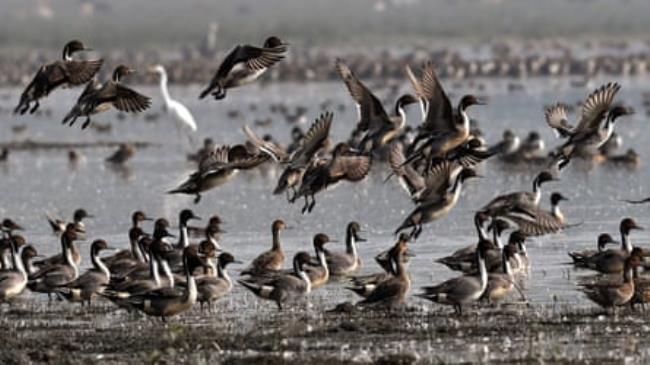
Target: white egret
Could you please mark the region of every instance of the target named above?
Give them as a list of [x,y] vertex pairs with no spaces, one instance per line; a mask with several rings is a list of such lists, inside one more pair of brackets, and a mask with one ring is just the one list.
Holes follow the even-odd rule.
[[161,65],[154,65],[148,71],[159,74],[160,80],[160,86],[165,105],[163,106],[166,113],[173,115],[178,129],[183,128],[191,130],[193,132],[197,130],[197,124],[189,109],[179,102],[170,98],[167,86],[168,78],[165,68]]

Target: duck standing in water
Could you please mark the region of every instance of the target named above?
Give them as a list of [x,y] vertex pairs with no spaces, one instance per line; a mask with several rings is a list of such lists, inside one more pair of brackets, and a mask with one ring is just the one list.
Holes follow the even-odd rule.
[[150,107],[152,99],[137,92],[121,83],[122,78],[134,72],[136,70],[124,65],[120,65],[113,72],[112,79],[102,84],[94,80],[89,82],[72,109],[63,120],[61,124],[73,125],[78,117],[85,116],[86,119],[82,126],[82,129],[87,128],[91,121],[90,116],[96,114],[106,111],[113,107],[123,112],[128,113],[142,112]]
[[217,100],[225,98],[227,90],[236,87],[252,83],[265,73],[269,68],[284,58],[286,54],[288,45],[284,43],[277,37],[273,36],[267,38],[264,44],[261,48],[249,45],[238,45],[229,53],[221,64],[216,74],[214,75],[207,88],[202,91],[199,97],[201,100],[210,94]]
[[66,44],[63,50],[63,59],[41,66],[30,83],[22,93],[18,106],[14,109],[14,113],[24,114],[29,110],[30,114],[34,113],[39,107],[39,99],[46,97],[54,90],[59,87],[72,87],[81,85],[90,81],[102,67],[103,63],[102,59],[97,60],[81,61],[73,60],[72,55],[77,52],[92,50],[78,40],[72,40]]

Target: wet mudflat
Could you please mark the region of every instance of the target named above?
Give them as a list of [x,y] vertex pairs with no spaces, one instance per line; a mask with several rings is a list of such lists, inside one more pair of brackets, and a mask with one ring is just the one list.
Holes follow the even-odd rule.
[[198,307],[186,315],[171,319],[166,323],[126,312],[106,303],[98,303],[88,310],[59,303],[50,305],[40,302],[20,301],[2,309],[0,362],[5,363],[46,362],[77,364],[98,361],[109,363],[187,362],[194,363],[312,363],[474,363],[479,362],[502,363],[644,363],[650,360],[650,317],[641,312],[622,311],[616,315],[604,315],[598,310],[573,310],[567,307],[512,305],[495,308],[474,308],[461,317],[452,314],[448,308],[415,305],[390,312],[371,310],[342,313],[326,313],[300,305],[281,313],[263,307],[257,312],[238,310],[226,302],[216,306],[212,314],[201,313]]
[[[622,311],[618,316],[605,316],[578,291],[576,283],[593,272],[571,269],[566,251],[594,246],[597,234],[605,231],[617,236],[619,220],[630,215],[647,227],[650,218],[648,206],[629,206],[620,199],[648,197],[650,172],[645,166],[650,149],[644,139],[648,130],[647,118],[641,111],[620,128],[626,147],[635,147],[645,161],[636,169],[606,165],[576,164],[544,192],[543,204],[547,207],[549,191],[560,191],[571,200],[561,208],[569,221],[582,224],[563,233],[531,240],[529,246],[533,269],[523,286],[530,305],[515,304],[499,308],[470,308],[463,317],[456,317],[450,307],[434,306],[410,296],[407,310],[388,312],[325,313],[340,303],[358,300],[340,284],[331,284],[308,295],[309,304],[279,313],[271,302],[260,302],[237,284],[230,296],[216,306],[213,314],[201,313],[199,306],[163,324],[160,320],[129,314],[102,300],[87,310],[68,303],[56,302],[48,306],[46,297],[26,293],[14,304],[0,308],[0,362],[112,363],[177,362],[288,363],[396,362],[445,363],[505,362],[616,363],[650,361],[648,338],[650,318],[645,312]],[[103,163],[112,147],[78,148],[87,158],[78,166],[69,165],[65,150],[12,150],[9,161],[0,165],[0,188],[4,192],[0,216],[14,218],[26,227],[25,236],[44,256],[59,252],[60,246],[43,217],[46,212],[65,218],[76,208],[84,207],[97,217],[87,223],[89,239],[104,238],[114,247],[126,248],[130,214],[137,209],[176,222],[179,210],[190,207],[204,219],[217,212],[225,221],[222,246],[246,263],[271,245],[270,224],[280,217],[296,228],[283,234],[284,249],[291,255],[300,250],[312,251],[311,237],[321,231],[342,241],[345,225],[351,220],[360,221],[367,241],[358,248],[364,261],[363,274],[378,270],[371,257],[394,243],[393,231],[413,206],[396,182],[382,183],[389,170],[378,162],[366,181],[322,193],[312,215],[300,215],[301,204],[289,205],[284,196],[270,195],[279,171],[243,173],[231,183],[206,194],[200,204],[193,206],[192,197],[164,195],[195,167],[185,160],[185,154],[199,145],[201,138],[211,136],[219,143],[239,143],[245,139],[239,128],[269,114],[269,104],[282,101],[290,106],[307,105],[305,124],[321,113],[314,100],[329,98],[348,107],[335,113],[333,135],[343,140],[354,126],[356,113],[342,85],[336,83],[303,85],[281,84],[234,94],[228,104],[197,102],[197,87],[172,88],[171,92],[195,112],[200,129],[191,148],[163,113],[154,122],[141,117],[119,121],[107,114],[96,121],[113,124],[113,130],[105,134],[60,127],[60,119],[76,96],[66,91],[47,100],[53,116],[15,118],[4,112],[0,129],[3,144],[29,140],[96,144],[117,141],[144,141],[153,145],[140,149],[128,165],[117,168]],[[475,210],[500,193],[530,188],[530,182],[541,166],[510,166],[491,160],[481,169],[486,178],[468,185],[456,209],[447,218],[426,227],[420,239],[411,246],[415,254],[409,269],[414,290],[458,275],[432,261],[477,240],[471,221]],[[540,130],[549,147],[557,144],[543,120],[542,106],[559,100],[576,101],[592,90],[571,88],[566,80],[528,80],[525,93],[508,93],[505,82],[486,82],[491,104],[474,112],[490,143],[497,142],[506,127],[523,137],[529,130]],[[648,80],[625,80],[621,98],[639,110],[644,110],[639,96]],[[271,125],[254,128],[286,143],[291,126],[276,115]],[[648,231],[635,233],[633,242],[647,249],[650,236]],[[82,244],[82,269],[89,267],[88,245]],[[416,109],[410,111],[409,124],[417,124],[419,116]],[[28,125],[22,135],[11,132],[11,126]],[[226,115],[235,109],[245,116],[233,119]],[[9,110],[14,100],[1,101],[4,110]],[[15,89],[4,89],[0,93],[17,96]],[[234,279],[243,266],[231,268]],[[467,87],[455,90],[456,95],[471,89]],[[153,96],[159,91],[145,88]],[[332,249],[343,250],[341,242]]]

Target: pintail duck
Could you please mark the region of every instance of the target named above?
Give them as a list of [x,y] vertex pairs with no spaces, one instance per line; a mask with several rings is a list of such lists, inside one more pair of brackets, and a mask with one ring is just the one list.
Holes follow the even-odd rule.
[[219,67],[206,89],[202,91],[199,97],[201,100],[210,93],[217,100],[225,98],[228,89],[248,84],[253,82],[266,72],[269,68],[284,58],[286,54],[288,44],[284,43],[277,37],[273,36],[267,38],[264,44],[261,48],[249,45],[238,45],[228,54]]
[[72,59],[72,55],[77,52],[92,50],[78,40],[72,40],[64,46],[62,60],[54,62],[41,66],[30,83],[22,93],[18,106],[14,109],[14,113],[24,114],[29,110],[30,114],[34,113],[39,107],[39,99],[46,97],[54,90],[59,87],[72,87],[81,85],[87,83],[95,76],[102,66],[103,60],[76,61]]
[[[94,215],[89,214],[85,209],[81,208],[74,211],[72,223],[74,224],[76,229],[78,233],[86,233],[85,229],[85,225],[83,220],[89,218],[94,218]],[[46,215],[49,224],[52,229],[53,233],[58,235],[64,232],[68,223],[66,221]]]
[[640,265],[642,259],[636,255],[631,255],[624,259],[624,265],[622,270],[623,276],[623,283],[614,283],[610,281],[599,283],[583,285],[581,289],[589,299],[605,309],[614,308],[628,304],[635,294],[635,283],[633,277],[633,270]]
[[312,290],[321,287],[327,283],[330,277],[330,264],[326,257],[327,252],[324,248],[324,245],[331,241],[327,235],[321,233],[314,236],[313,243],[317,260],[317,265],[305,265],[304,269],[310,279]]
[[476,275],[456,277],[435,286],[423,287],[423,292],[416,296],[441,304],[453,305],[457,313],[462,316],[462,306],[478,301],[482,297],[488,285],[488,275],[485,264],[485,252],[490,245],[489,241],[484,240],[479,242],[476,252],[477,267],[480,269]]
[[357,304],[364,306],[377,306],[393,308],[404,304],[411,289],[411,281],[407,269],[407,264],[404,256],[408,247],[405,240],[397,248],[391,252],[391,276],[385,280],[378,282],[373,290],[361,301]]
[[407,233],[400,234],[396,243],[390,248],[378,254],[375,258],[375,260],[384,271],[377,273],[365,275],[351,276],[351,285],[345,288],[348,289],[365,298],[369,296],[376,288],[380,283],[392,277],[395,270],[393,259],[397,255],[396,252],[400,251],[404,252],[401,258],[406,264],[410,260],[408,259],[414,255],[408,252],[408,244],[410,237]]
[[501,263],[502,263],[502,272],[488,274],[488,284],[482,297],[492,303],[494,303],[502,300],[511,293],[516,286],[514,275],[511,265],[511,261],[514,260],[517,250],[514,245],[507,245],[503,247]]
[[205,274],[196,279],[198,294],[197,300],[203,309],[205,303],[208,307],[208,311],[212,311],[212,303],[228,295],[232,291],[233,283],[227,271],[227,266],[233,263],[238,264],[242,263],[236,260],[232,254],[225,252],[219,253],[215,265],[213,256],[217,256],[217,252],[212,245],[200,245],[199,250],[206,255],[207,266],[210,268],[205,270]]
[[624,270],[625,259],[631,255],[637,255],[642,256],[644,251],[639,248],[633,246],[631,241],[629,235],[632,230],[639,230],[644,229],[638,225],[634,219],[630,218],[625,218],[620,222],[621,244],[621,249],[610,249],[594,256],[586,261],[586,266],[591,269],[596,270],[602,273],[619,273]]
[[586,249],[578,251],[571,251],[567,253],[572,259],[575,266],[580,267],[587,267],[589,261],[597,255],[603,253],[605,248],[607,244],[618,244],[619,242],[615,240],[608,233],[603,233],[598,236],[597,243],[597,250],[591,249]]
[[250,275],[255,276],[271,272],[276,272],[282,270],[285,258],[280,237],[281,232],[287,228],[286,224],[283,220],[279,219],[272,223],[272,246],[270,250],[264,252],[255,258],[249,266],[241,272],[241,275]]
[[421,81],[411,77],[417,95],[422,101],[424,114],[423,123],[419,126],[417,136],[407,150],[407,158],[405,163],[416,162],[425,158],[429,161],[438,157],[444,157],[449,152],[466,142],[470,136],[470,119],[466,110],[471,106],[485,104],[474,95],[466,95],[462,97],[457,107],[454,109],[439,80],[432,63],[428,62],[423,68]]
[[[474,243],[454,251],[451,255],[433,260],[436,262],[445,265],[454,271],[457,266],[457,263],[467,261],[469,260],[474,261],[475,254],[478,244]],[[488,234],[485,228],[485,223],[490,219],[487,215],[481,212],[476,212],[474,218],[474,225],[476,229],[479,240],[477,241],[488,240]]]
[[334,276],[347,276],[359,270],[363,264],[358,254],[357,242],[365,242],[365,239],[359,236],[361,230],[360,223],[353,221],[348,224],[346,230],[346,252],[344,253],[333,252],[325,249],[325,255],[330,272]]
[[21,247],[25,246],[26,242],[22,236],[18,235],[13,235],[8,238],[10,241],[10,248],[12,265],[13,269],[0,273],[0,302],[7,301],[22,293],[27,285],[28,281],[28,273],[24,265],[24,261],[19,256],[19,251]]
[[341,59],[337,59],[335,65],[337,71],[344,82],[351,96],[356,103],[359,114],[359,120],[354,133],[360,134],[365,133],[359,144],[359,148],[365,152],[376,151],[380,148],[387,145],[401,134],[406,124],[406,115],[403,107],[419,102],[413,95],[407,94],[400,96],[395,103],[394,116],[389,116],[386,112],[382,104],[379,100],[358,78]]
[[451,211],[458,201],[464,183],[467,179],[480,177],[472,168],[464,168],[459,165],[450,163],[447,161],[441,161],[432,168],[425,182],[426,187],[420,190],[416,197],[419,204],[417,208],[410,213],[400,226],[396,229],[395,234],[412,227],[411,237],[416,239],[422,231],[422,226],[426,224],[444,217]]
[[150,291],[137,295],[131,295],[127,300],[130,307],[138,310],[148,315],[160,317],[165,322],[167,318],[178,314],[188,310],[195,304],[198,298],[198,289],[194,274],[195,269],[200,266],[206,266],[205,260],[199,252],[197,246],[193,245],[183,249],[183,266],[186,278],[186,289],[181,291],[175,290],[166,290],[166,288]]
[[[488,239],[485,232],[477,226],[478,238],[478,242],[484,241],[488,246],[485,250],[485,260],[487,272],[495,272],[501,269],[502,265],[501,259],[502,257],[502,250],[504,246],[501,241],[501,234],[512,226],[508,222],[500,220],[494,220],[489,228],[493,232],[492,240]],[[461,271],[465,273],[476,273],[478,269],[476,257],[478,243],[455,251],[452,255],[435,260],[435,262],[441,263],[453,270],[457,271]],[[475,215],[475,224],[480,224],[483,217],[480,215]]]
[[33,259],[39,257],[37,250],[31,245],[27,245],[22,248],[21,255],[21,260],[29,278],[38,271],[38,268],[33,265]]
[[106,158],[106,162],[117,165],[122,165],[126,163],[130,159],[134,156],[137,150],[134,146],[128,143],[121,143],[116,151]]
[[610,155],[606,156],[607,162],[619,165],[626,165],[631,167],[638,166],[641,162],[639,154],[633,149],[628,149],[624,154],[618,155]]
[[61,286],[71,282],[77,278],[79,274],[77,263],[73,260],[72,253],[72,247],[74,243],[78,238],[77,233],[73,224],[68,224],[65,231],[61,236],[61,244],[63,252],[63,263],[54,263],[50,265],[42,266],[39,271],[32,276],[29,281],[28,286],[31,291],[43,293],[47,293],[48,297],[53,293]]
[[198,170],[190,175],[187,179],[176,188],[166,192],[169,194],[182,194],[195,195],[194,203],[199,204],[201,197],[201,193],[205,192],[216,187],[223,185],[235,176],[239,170],[246,170],[257,166],[262,162],[266,161],[267,157],[258,155],[250,156],[245,147],[240,145],[232,147],[225,145],[219,147],[214,150],[203,160],[199,164]]
[[112,106],[121,112],[130,113],[141,112],[149,108],[151,104],[151,99],[122,84],[122,78],[134,72],[133,68],[123,65],[119,65],[113,72],[112,79],[102,84],[93,79],[88,84],[72,109],[63,119],[62,124],[68,124],[72,126],[78,117],[86,117],[85,121],[82,125],[82,129],[87,128],[91,121],[90,116],[96,114],[109,110]]
[[567,165],[572,157],[577,153],[592,155],[598,152],[598,149],[613,135],[615,122],[619,117],[632,114],[632,109],[621,106],[612,106],[615,98],[621,86],[617,83],[609,83],[602,86],[589,95],[583,104],[580,118],[576,126],[569,125],[567,115],[567,106],[560,103],[553,105],[545,110],[545,117],[548,124],[559,137],[568,139],[558,150],[556,161],[560,162],[559,167],[562,168]]
[[129,249],[124,249],[119,251],[111,256],[106,257],[102,260],[110,267],[115,261],[126,259],[131,260],[144,261],[144,255],[139,246],[138,245],[138,241],[144,234],[144,233],[141,227],[142,223],[146,221],[152,221],[152,218],[148,217],[143,211],[135,211],[131,217],[132,226],[129,230]]
[[548,171],[541,171],[535,178],[532,183],[533,187],[532,192],[523,191],[505,194],[497,197],[492,200],[479,211],[492,217],[504,215],[522,205],[531,206],[538,206],[540,202],[542,193],[542,185],[548,182],[560,180]]
[[297,192],[297,188],[300,184],[307,169],[313,162],[317,155],[328,148],[331,142],[329,136],[330,129],[333,119],[333,113],[327,112],[318,117],[311,126],[308,131],[299,141],[295,149],[287,155],[283,150],[279,150],[272,145],[265,143],[259,147],[262,151],[266,151],[274,160],[287,165],[278,179],[278,182],[272,194],[276,195],[287,192],[288,201],[293,197],[289,195],[289,188],[293,191],[294,197]]
[[504,219],[516,226],[521,232],[527,236],[539,236],[552,233],[556,233],[560,231],[578,225],[576,224],[568,224],[559,207],[559,202],[569,199],[557,192],[553,192],[550,197],[551,207],[550,211],[531,205],[522,204],[511,210],[505,215],[499,217],[499,219]]
[[284,303],[294,300],[307,294],[312,290],[311,283],[308,275],[304,270],[304,266],[311,261],[310,255],[306,252],[299,252],[294,257],[293,264],[294,274],[282,275],[273,279],[266,283],[261,284],[253,283],[243,280],[239,280],[238,282],[257,296],[263,299],[275,301],[279,310],[282,310]]
[[111,249],[105,240],[97,239],[91,245],[90,255],[93,267],[74,280],[58,287],[54,292],[72,302],[80,302],[83,307],[84,301],[89,307],[92,299],[108,285],[111,277],[111,273],[109,269],[99,256],[100,252]]
[[494,145],[489,148],[498,154],[500,159],[507,162],[511,162],[511,156],[514,156],[516,152],[518,152],[521,146],[521,142],[520,138],[509,129],[506,129],[503,133],[501,141]]
[[109,269],[113,277],[118,278],[124,278],[138,270],[147,270],[149,267],[146,254],[143,250],[141,243],[141,241],[146,235],[140,227],[134,227],[129,230],[129,235],[130,249],[126,249],[122,250],[117,253],[102,260]]
[[172,237],[165,227],[160,226],[154,231],[153,238],[149,246],[148,267],[148,272],[146,277],[139,277],[136,272],[132,272],[125,276],[123,281],[111,282],[106,291],[100,294],[119,305],[125,306],[129,304],[124,301],[132,296],[137,295],[165,287],[173,288],[174,281],[166,277],[160,277],[162,257],[172,248],[163,240],[168,237]]
[[368,175],[371,165],[371,157],[354,154],[351,148],[346,143],[340,143],[335,148],[330,158],[311,165],[304,173],[300,186],[297,192],[290,200],[291,204],[300,197],[304,197],[305,203],[302,209],[302,213],[308,213],[312,211],[315,205],[315,195],[320,192],[337,184],[342,181],[357,182],[362,180]]

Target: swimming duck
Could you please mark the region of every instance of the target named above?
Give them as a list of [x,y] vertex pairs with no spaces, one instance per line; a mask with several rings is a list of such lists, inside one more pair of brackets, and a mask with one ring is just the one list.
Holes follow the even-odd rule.
[[264,252],[255,258],[249,266],[241,272],[241,275],[249,275],[256,276],[270,272],[274,272],[282,270],[285,258],[280,237],[281,232],[285,230],[287,227],[284,221],[280,219],[273,221],[272,228],[272,246],[270,250]]
[[615,240],[608,233],[603,233],[598,236],[597,243],[597,250],[590,249],[586,249],[579,251],[571,251],[567,253],[572,259],[575,266],[582,267],[586,267],[590,259],[603,252],[607,244],[616,244],[620,243]]
[[510,262],[515,259],[516,247],[512,245],[503,246],[501,264],[502,262],[502,272],[488,273],[488,284],[482,296],[491,303],[494,303],[502,300],[511,293],[516,286],[514,275]]
[[102,59],[97,60],[79,61],[72,59],[72,55],[77,52],[92,50],[78,40],[72,40],[64,46],[62,60],[54,62],[41,66],[30,83],[22,93],[18,106],[14,109],[14,113],[25,114],[28,110],[32,115],[39,107],[39,99],[46,97],[54,90],[59,87],[72,87],[81,85],[90,81],[102,67],[103,63]]
[[113,72],[112,79],[102,84],[93,79],[88,84],[72,109],[63,119],[62,124],[66,124],[73,125],[78,117],[85,116],[86,119],[82,126],[82,129],[87,128],[91,121],[90,116],[99,113],[106,111],[113,107],[122,112],[129,113],[141,112],[149,108],[151,104],[151,99],[122,84],[122,78],[134,72],[134,69],[124,65],[120,65]]
[[311,282],[308,275],[304,270],[304,266],[311,261],[310,255],[306,252],[299,252],[294,257],[293,262],[294,274],[289,274],[281,275],[273,279],[266,283],[259,284],[250,282],[243,280],[238,281],[240,284],[262,299],[271,300],[275,302],[279,310],[282,310],[285,303],[299,298],[311,292]]
[[639,255],[643,255],[643,250],[633,246],[629,236],[632,230],[639,230],[644,229],[638,225],[634,219],[630,218],[626,218],[621,221],[619,228],[621,236],[621,249],[610,249],[594,256],[586,261],[587,267],[591,269],[596,270],[602,273],[619,273],[623,271],[626,258],[632,254]]
[[363,300],[357,303],[362,306],[379,306],[392,308],[403,305],[411,289],[411,281],[407,269],[407,264],[404,256],[408,247],[404,242],[396,247],[398,248],[391,252],[391,276],[385,280],[378,282],[373,290],[367,294]]
[[[85,209],[81,208],[74,211],[72,223],[74,223],[76,229],[78,233],[85,233],[85,225],[83,220],[89,218],[94,218],[94,215],[89,214]],[[52,229],[53,233],[58,235],[65,231],[66,227],[68,223],[64,220],[56,218],[46,215],[49,224]]]
[[219,67],[206,89],[202,91],[199,97],[201,100],[210,93],[217,100],[225,98],[227,90],[236,87],[252,83],[265,73],[269,68],[284,58],[286,54],[288,45],[284,43],[277,37],[272,36],[267,38],[262,48],[249,45],[238,45],[228,54]]
[[[234,263],[239,265],[241,262],[236,260],[232,254],[225,252],[223,252],[218,255],[217,262],[215,266],[208,275],[204,275],[196,279],[198,293],[197,300],[201,305],[202,309],[204,304],[207,304],[208,310],[211,311],[212,303],[226,296],[231,292],[233,285],[232,281],[227,271],[227,266]],[[208,263],[209,266],[214,264]]]
[[19,255],[19,251],[21,247],[25,246],[26,242],[22,236],[18,235],[9,236],[12,263],[13,269],[9,271],[0,272],[0,302],[7,301],[22,293],[27,285],[28,281],[28,272],[27,272],[22,259]]
[[349,223],[346,229],[346,252],[344,253],[333,252],[325,249],[325,255],[331,275],[336,276],[346,276],[355,272],[361,268],[362,262],[358,254],[357,242],[365,242],[366,240],[358,235],[361,231],[360,224],[354,221]]
[[614,283],[610,281],[584,285],[581,289],[589,299],[605,309],[614,308],[628,304],[635,294],[635,286],[633,276],[633,270],[640,265],[642,258],[635,255],[631,255],[624,259],[624,266],[622,270],[623,276],[623,283]]
[[91,300],[100,292],[103,291],[110,280],[111,276],[111,272],[99,256],[100,252],[111,249],[105,240],[97,239],[91,245],[91,250],[90,255],[93,267],[74,280],[59,286],[54,292],[72,302],[80,302],[82,306],[85,302],[90,307]]
[[305,265],[304,269],[310,279],[312,290],[319,288],[326,284],[330,277],[330,265],[326,257],[327,252],[324,248],[324,245],[331,241],[327,235],[321,233],[314,236],[313,243],[317,260],[317,265]]
[[32,276],[29,281],[28,286],[31,291],[43,293],[47,293],[49,298],[52,293],[56,292],[57,288],[71,282],[77,278],[79,274],[77,263],[73,260],[72,253],[72,245],[78,238],[77,233],[73,224],[68,224],[65,231],[61,236],[61,242],[64,262],[59,264],[54,264],[42,266],[39,271]]
[[488,275],[485,264],[485,253],[490,245],[490,241],[484,240],[479,242],[476,252],[477,267],[480,269],[476,275],[456,277],[435,286],[423,287],[422,292],[416,296],[438,303],[453,306],[458,314],[462,315],[463,306],[475,302],[480,299],[487,287],[488,283]]
[[189,310],[196,302],[198,298],[198,293],[197,284],[194,275],[195,269],[200,266],[206,266],[205,260],[199,252],[197,246],[193,245],[183,249],[183,267],[185,272],[187,289],[181,291],[175,290],[166,290],[166,288],[150,291],[137,295],[132,295],[127,299],[129,306],[151,316],[161,317],[162,321],[165,323],[167,318]]
[[395,271],[393,257],[396,257],[396,252],[400,251],[404,252],[401,258],[406,264],[413,255],[414,254],[408,252],[408,242],[410,239],[410,235],[403,233],[399,235],[396,243],[390,248],[382,252],[375,257],[375,260],[384,271],[378,273],[363,275],[351,276],[351,285],[345,287],[348,289],[365,298],[369,296],[376,288],[380,283],[392,277]]

